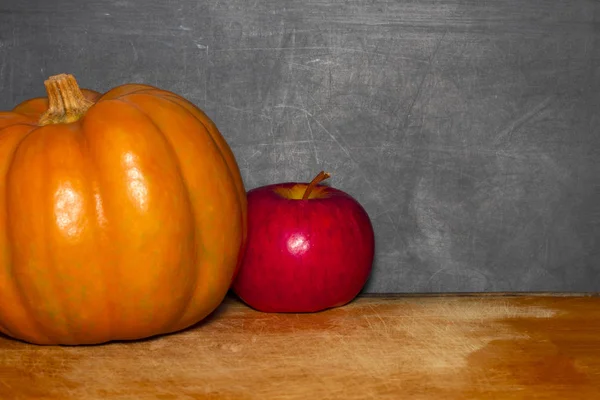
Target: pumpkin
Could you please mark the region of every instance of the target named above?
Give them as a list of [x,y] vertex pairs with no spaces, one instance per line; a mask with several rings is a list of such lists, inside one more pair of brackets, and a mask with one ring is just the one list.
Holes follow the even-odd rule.
[[215,125],[206,114],[183,97],[149,85],[127,84],[115,87],[103,94],[80,88],[72,75],[60,74],[45,81],[47,97],[26,100],[9,112],[0,112],[0,331],[13,338],[36,344],[95,344],[118,340],[132,340],[179,331],[202,320],[216,309],[225,297],[239,267],[246,243],[246,193],[234,155]]

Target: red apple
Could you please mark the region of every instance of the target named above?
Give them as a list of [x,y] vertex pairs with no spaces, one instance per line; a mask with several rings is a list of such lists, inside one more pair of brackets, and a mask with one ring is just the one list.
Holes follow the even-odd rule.
[[293,182],[274,184],[256,188],[247,192],[248,210],[248,238],[247,247],[241,267],[232,287],[234,293],[252,308],[265,312],[315,312],[344,305],[353,300],[363,288],[371,272],[374,255],[374,231],[367,212],[353,197],[343,191],[319,184],[323,180],[329,177],[329,173],[321,172],[309,184]]

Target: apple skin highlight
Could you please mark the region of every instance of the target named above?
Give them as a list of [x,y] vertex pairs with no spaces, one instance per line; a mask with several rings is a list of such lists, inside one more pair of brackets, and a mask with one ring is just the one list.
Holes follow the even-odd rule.
[[365,286],[372,269],[375,243],[373,227],[366,211],[352,196],[340,190],[317,183],[330,176],[322,171],[310,184],[293,182],[280,183],[259,187],[248,192],[248,242],[243,262],[232,288],[238,297],[252,308],[265,312],[315,312],[344,305],[353,300]]

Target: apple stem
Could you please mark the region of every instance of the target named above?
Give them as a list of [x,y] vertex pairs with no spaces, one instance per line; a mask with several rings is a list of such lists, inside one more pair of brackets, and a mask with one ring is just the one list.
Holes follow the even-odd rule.
[[321,171],[309,184],[304,193],[302,200],[305,200],[309,198],[310,194],[316,185],[323,181],[331,176],[330,173],[325,172]]

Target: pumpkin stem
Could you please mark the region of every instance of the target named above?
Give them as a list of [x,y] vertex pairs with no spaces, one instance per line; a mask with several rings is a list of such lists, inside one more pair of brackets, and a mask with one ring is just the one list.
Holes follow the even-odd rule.
[[49,77],[44,83],[48,96],[49,105],[47,110],[40,118],[38,122],[40,126],[51,124],[69,123],[74,122],[81,118],[93,104],[90,100],[86,99],[80,89],[74,76],[69,74],[61,74]]
[[330,173],[325,172],[321,171],[309,184],[304,193],[302,200],[305,200],[309,198],[310,194],[316,185],[322,181],[330,177]]

